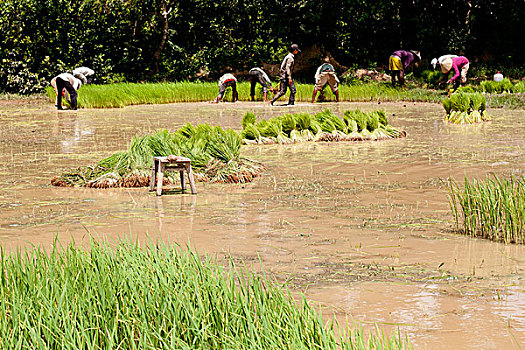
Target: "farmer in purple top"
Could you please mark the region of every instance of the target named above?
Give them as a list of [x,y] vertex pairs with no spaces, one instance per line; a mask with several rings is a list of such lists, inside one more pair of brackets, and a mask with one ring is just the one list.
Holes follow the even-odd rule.
[[465,84],[467,80],[467,74],[469,67],[469,60],[463,56],[459,56],[454,58],[449,58],[443,61],[441,65],[441,70],[444,75],[447,75],[453,68],[455,75],[446,82],[448,83],[454,83],[454,90],[458,88],[460,83]]
[[392,53],[389,59],[389,69],[391,73],[392,77],[392,84],[395,88],[396,82],[396,77],[399,81],[399,85],[404,87],[405,83],[404,76],[404,71],[413,63],[416,68],[421,60],[421,56],[419,51],[409,50],[399,50]]

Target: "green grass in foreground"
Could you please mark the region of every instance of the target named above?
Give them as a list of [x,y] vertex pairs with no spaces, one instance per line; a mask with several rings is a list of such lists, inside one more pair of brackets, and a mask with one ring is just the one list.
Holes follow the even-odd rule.
[[[105,108],[124,107],[129,105],[211,101],[218,95],[218,83],[210,83],[176,82],[178,83],[147,83],[143,84],[133,83],[121,83],[106,85],[90,85],[84,86],[79,90],[78,105],[84,108]],[[339,90],[341,101],[407,101],[440,102],[443,97],[443,93],[419,88],[400,90],[392,88],[389,84],[381,84],[351,85],[340,85]],[[310,102],[314,85],[306,84],[297,84],[296,101]],[[240,82],[237,87],[240,101],[250,101],[250,82]],[[52,88],[47,88],[49,99],[54,102],[55,96]],[[231,101],[231,90],[227,89],[224,101]],[[329,88],[325,88],[326,96],[335,100]],[[262,93],[259,86],[257,93],[257,98],[262,101]],[[278,103],[284,103],[288,99],[283,96]],[[269,93],[270,99],[273,94]]]
[[484,180],[470,180],[466,178],[462,189],[455,181],[450,181],[448,189],[450,204],[455,219],[456,229],[470,236],[487,238],[496,241],[502,241],[506,243],[512,243],[525,244],[525,178],[519,178],[501,179],[494,175],[494,178],[488,178]]
[[159,243],[141,247],[137,244],[121,241],[115,248],[103,243],[92,242],[89,251],[72,245],[62,249],[57,242],[49,254],[37,248],[8,255],[3,249],[0,255],[0,349],[266,349],[411,349],[409,342],[400,336],[389,337],[380,332],[365,339],[359,326],[345,333],[332,322],[326,324],[304,298],[300,303],[295,302],[290,293],[265,278],[248,272],[244,273],[233,267],[227,269],[220,267],[211,259],[183,249]]

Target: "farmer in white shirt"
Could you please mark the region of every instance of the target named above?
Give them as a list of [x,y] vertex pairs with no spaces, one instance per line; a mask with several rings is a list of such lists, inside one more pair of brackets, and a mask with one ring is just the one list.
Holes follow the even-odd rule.
[[51,85],[55,91],[56,97],[56,104],[57,110],[62,110],[62,96],[65,92],[69,93],[70,99],[71,109],[76,110],[77,108],[77,91],[82,85],[81,81],[69,73],[62,73],[57,76],[51,80]]
[[217,103],[222,100],[225,90],[229,87],[233,88],[232,89],[232,102],[234,102],[238,100],[238,95],[236,87],[237,80],[233,74],[227,73],[226,72],[219,80],[219,93],[217,97],[214,101],[211,102],[216,103]]

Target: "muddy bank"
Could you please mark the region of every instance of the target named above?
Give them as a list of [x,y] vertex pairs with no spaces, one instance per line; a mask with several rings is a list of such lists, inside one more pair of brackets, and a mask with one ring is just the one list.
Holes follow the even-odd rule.
[[[245,103],[212,105],[201,103],[130,107],[116,110],[86,110],[58,113],[49,106],[1,106],[0,111],[0,205],[0,244],[9,249],[30,244],[49,245],[57,232],[64,241],[86,242],[90,234],[99,237],[137,236],[142,239],[158,236],[184,244],[189,242],[198,249],[226,259],[230,255],[256,269],[260,261],[266,272],[323,305],[323,311],[328,315],[335,312],[341,321],[347,316],[366,323],[374,322],[406,332],[418,348],[497,349],[516,348],[516,341],[525,343],[524,288],[525,248],[462,237],[451,232],[452,219],[442,181],[451,175],[460,181],[465,175],[482,177],[492,172],[500,174],[522,173],[525,159],[525,113],[520,111],[491,110],[493,121],[484,125],[464,126],[449,125],[443,122],[444,112],[440,106],[431,104],[322,104],[272,108],[259,103]],[[317,111],[328,106],[338,114],[358,107],[367,111],[384,108],[391,124],[408,131],[408,138],[383,142],[249,146],[242,150],[246,156],[264,162],[267,174],[252,183],[242,185],[198,184],[198,196],[181,195],[175,186],[171,195],[157,197],[142,189],[117,189],[55,188],[50,185],[52,175],[74,166],[89,164],[127,146],[132,136],[152,132],[161,128],[176,129],[189,121],[240,129],[242,116],[250,109],[264,118],[289,112]]]

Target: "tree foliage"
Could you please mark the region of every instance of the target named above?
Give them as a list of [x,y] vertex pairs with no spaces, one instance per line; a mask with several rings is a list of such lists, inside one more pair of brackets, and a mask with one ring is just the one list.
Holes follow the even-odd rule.
[[298,0],[293,2],[278,0],[225,0],[221,1],[199,0],[1,0],[0,5],[0,90],[7,92],[29,93],[40,90],[54,75],[79,65],[89,66],[96,70],[98,82],[178,80],[205,76],[209,71],[214,79],[226,66],[243,71],[264,62],[278,65],[289,43],[295,42],[304,47],[316,45],[328,51],[345,66],[383,64],[391,52],[399,48],[419,49],[427,59],[447,53],[465,54],[472,60],[490,60],[509,65],[519,65],[525,62],[525,49],[520,40],[525,34],[525,2],[521,0],[498,1],[494,0]]

